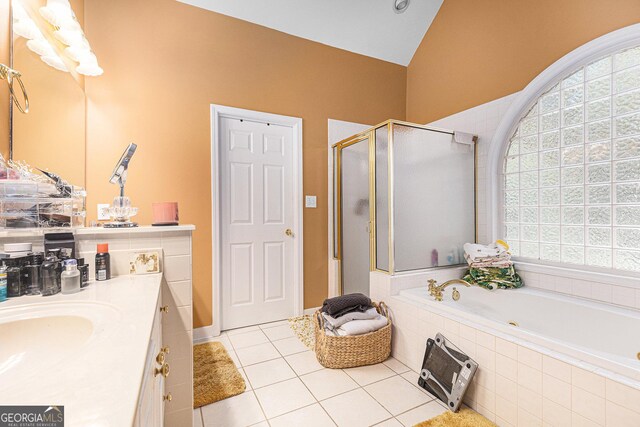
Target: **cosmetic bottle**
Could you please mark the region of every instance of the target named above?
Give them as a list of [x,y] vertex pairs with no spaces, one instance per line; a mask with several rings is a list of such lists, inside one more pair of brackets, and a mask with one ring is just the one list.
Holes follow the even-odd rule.
[[111,279],[110,264],[110,256],[108,250],[108,244],[97,244],[97,253],[95,259],[95,277],[96,281],[103,281]]
[[62,294],[70,294],[75,293],[80,291],[81,285],[81,280],[80,273],[77,268],[77,261],[74,259],[69,259],[64,262],[65,266],[65,270],[61,273],[61,290]]
[[22,279],[20,265],[20,258],[11,258],[6,260],[7,270],[7,297],[12,298],[21,296],[23,292],[22,289]]
[[58,271],[58,261],[56,257],[50,254],[43,262],[40,269],[42,284],[42,295],[47,296],[57,294],[60,290],[60,284],[57,269]]
[[89,279],[89,265],[84,263],[84,258],[78,258],[77,261],[77,267],[80,272],[81,278],[81,287],[85,287],[88,283]]
[[41,294],[40,268],[42,261],[42,253],[30,253],[28,257],[26,257],[25,265],[23,265],[22,270],[23,286],[26,295],[37,295]]
[[6,267],[4,263],[0,265],[0,302],[4,302],[7,298],[7,282]]

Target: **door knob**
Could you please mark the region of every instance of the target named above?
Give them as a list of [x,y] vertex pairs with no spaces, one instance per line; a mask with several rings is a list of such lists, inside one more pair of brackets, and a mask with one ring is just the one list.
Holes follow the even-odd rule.
[[290,237],[293,236],[293,233],[291,229],[286,229],[285,232],[286,235]]
[[168,363],[164,363],[161,367],[162,368],[155,368],[154,371],[154,376],[156,376],[160,374],[165,378],[169,376],[170,371],[170,367]]

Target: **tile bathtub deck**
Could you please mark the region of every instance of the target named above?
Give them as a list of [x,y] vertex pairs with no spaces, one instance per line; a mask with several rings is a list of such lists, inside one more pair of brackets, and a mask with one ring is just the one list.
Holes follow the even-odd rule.
[[446,411],[446,407],[428,393],[417,386],[417,374],[395,359],[391,358],[381,364],[341,370],[323,368],[317,361],[314,353],[306,348],[293,334],[286,321],[282,321],[228,331],[211,341],[219,341],[224,345],[245,379],[247,388],[244,393],[194,410],[194,427],[222,426],[226,427],[269,426],[274,427],[287,426],[322,427],[327,426],[354,427],[363,426],[412,426]]

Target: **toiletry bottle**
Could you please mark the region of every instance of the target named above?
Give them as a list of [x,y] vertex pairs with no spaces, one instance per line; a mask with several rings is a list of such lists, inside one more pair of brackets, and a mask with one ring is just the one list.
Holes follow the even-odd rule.
[[88,283],[89,279],[89,265],[84,263],[84,258],[78,258],[77,261],[77,267],[80,272],[81,276],[81,287],[85,287]]
[[97,253],[95,259],[95,275],[96,281],[103,281],[111,279],[110,264],[110,256],[108,250],[108,244],[97,244]]
[[437,249],[433,249],[431,253],[431,266],[433,267],[437,267],[438,265],[439,257]]
[[26,259],[25,264],[22,268],[23,287],[26,295],[39,295],[41,291],[40,270],[41,256],[35,255],[32,252]]
[[6,261],[7,269],[7,295],[9,298],[18,297],[22,295],[22,280],[20,266],[19,268],[20,263],[19,259],[11,258]]
[[79,292],[81,287],[81,280],[80,273],[77,268],[77,261],[74,259],[69,259],[65,261],[65,271],[62,272],[61,277],[61,292],[64,294],[69,294]]
[[7,282],[6,267],[4,263],[0,266],[0,302],[6,301],[7,297]]
[[60,284],[57,272],[58,266],[58,261],[56,257],[50,254],[43,262],[41,266],[42,294],[43,296],[47,296],[57,294],[60,290]]

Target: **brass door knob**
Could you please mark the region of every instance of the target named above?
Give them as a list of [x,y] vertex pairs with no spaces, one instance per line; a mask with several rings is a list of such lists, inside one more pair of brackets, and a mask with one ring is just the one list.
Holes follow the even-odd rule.
[[168,313],[169,309],[169,306],[167,305],[163,306],[160,307],[160,312],[164,313]]
[[160,374],[165,378],[169,376],[170,371],[170,367],[168,363],[164,363],[161,367],[162,368],[155,368],[154,372],[154,376],[156,376]]
[[291,229],[286,229],[285,232],[286,235],[290,237],[293,236],[293,233]]
[[171,393],[167,393],[169,394],[163,396],[163,401],[168,401],[168,402],[172,401],[172,397]]
[[166,353],[164,354],[169,354],[170,352],[170,347],[168,346],[163,346],[165,347],[161,347],[161,352]]
[[160,351],[156,357],[156,361],[159,365],[163,365],[165,362],[165,353],[162,351]]

